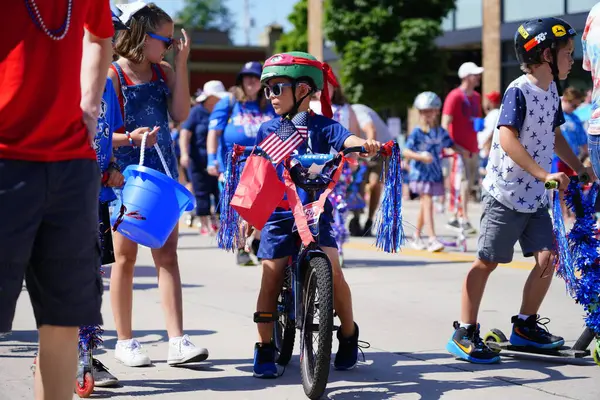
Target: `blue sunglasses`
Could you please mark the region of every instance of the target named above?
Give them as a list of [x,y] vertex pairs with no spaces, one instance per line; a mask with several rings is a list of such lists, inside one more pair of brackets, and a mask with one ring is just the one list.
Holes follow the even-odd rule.
[[153,38],[163,42],[166,46],[167,49],[170,49],[172,47],[174,39],[166,37],[154,33],[148,32],[146,34],[152,38]]

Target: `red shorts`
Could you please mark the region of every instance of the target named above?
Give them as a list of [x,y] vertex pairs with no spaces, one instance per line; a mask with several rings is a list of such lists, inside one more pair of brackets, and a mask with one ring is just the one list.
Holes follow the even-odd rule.
[[568,165],[561,160],[559,159],[557,162],[558,172],[562,172],[566,174],[568,176],[575,176],[577,175],[575,171],[571,169]]

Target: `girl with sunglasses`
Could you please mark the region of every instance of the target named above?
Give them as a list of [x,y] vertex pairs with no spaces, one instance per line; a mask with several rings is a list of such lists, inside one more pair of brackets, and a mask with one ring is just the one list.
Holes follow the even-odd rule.
[[[174,147],[169,127],[169,116],[176,122],[185,121],[190,109],[187,61],[190,49],[187,34],[183,29],[183,40],[173,39],[174,25],[170,16],[154,4],[139,2],[117,5],[122,12],[119,18],[129,28],[119,32],[116,37],[114,51],[120,57],[112,65],[108,73],[119,99],[126,130],[114,134],[114,143],[125,141],[126,145],[115,149],[114,154],[122,171],[129,165],[139,164],[142,135],[134,134],[137,126],[155,127],[148,137],[144,165],[166,174],[158,154],[153,145],[157,143],[164,157],[171,176],[177,180],[178,170]],[[159,291],[161,295],[169,339],[168,364],[174,365],[205,360],[208,356],[208,350],[195,347],[183,332],[182,289],[177,255],[178,229],[177,225],[162,248],[151,250],[157,270]],[[114,238],[115,262],[111,271],[110,294],[118,339],[115,350],[115,358],[127,366],[136,367],[150,365],[151,361],[133,336],[132,327],[132,297],[133,277],[138,248],[136,244],[115,231]],[[175,50],[174,68],[164,61],[165,54],[172,46]]]

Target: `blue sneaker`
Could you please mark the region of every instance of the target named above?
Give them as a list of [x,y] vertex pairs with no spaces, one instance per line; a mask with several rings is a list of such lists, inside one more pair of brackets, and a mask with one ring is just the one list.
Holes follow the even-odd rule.
[[528,346],[543,349],[555,349],[564,345],[564,338],[551,334],[546,327],[547,323],[551,321],[547,318],[542,318],[538,315],[531,315],[525,321],[517,316],[513,316],[511,320],[513,327],[510,339],[510,343],[515,346]]
[[272,379],[278,377],[278,372],[275,360],[275,348],[273,344],[269,343],[255,343],[254,353],[253,376],[257,378],[268,379]]
[[453,324],[455,331],[448,342],[446,348],[450,353],[458,358],[474,363],[481,364],[490,364],[500,362],[500,356],[486,345],[480,337],[479,324],[466,327],[462,327],[456,320]]
[[355,332],[351,337],[345,338],[342,334],[341,329],[337,329],[337,338],[339,342],[339,346],[334,361],[334,367],[338,370],[350,370],[356,366],[358,359],[358,344],[359,330],[358,326],[355,322]]

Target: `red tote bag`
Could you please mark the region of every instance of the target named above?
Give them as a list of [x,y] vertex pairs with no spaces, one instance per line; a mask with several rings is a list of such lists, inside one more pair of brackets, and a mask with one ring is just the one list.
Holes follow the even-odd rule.
[[250,155],[246,161],[239,183],[230,204],[238,213],[240,217],[257,229],[261,230],[264,226],[275,209],[280,203],[283,198],[285,190],[285,185],[279,178],[275,169],[271,162],[262,156],[254,155]]

